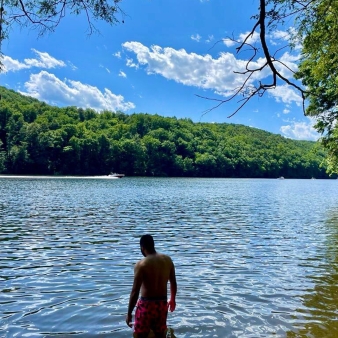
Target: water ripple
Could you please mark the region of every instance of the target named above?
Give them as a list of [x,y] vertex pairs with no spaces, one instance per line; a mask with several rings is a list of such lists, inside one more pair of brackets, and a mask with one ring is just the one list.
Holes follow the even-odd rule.
[[0,337],[132,337],[131,331],[124,322],[135,262],[141,258],[138,242],[140,236],[146,232],[154,234],[158,250],[169,254],[174,258],[179,288],[176,311],[169,314],[168,320],[171,337],[334,337],[338,336],[338,248],[338,209],[337,182],[333,180],[282,180],[178,179],[125,178],[120,180],[102,180],[98,178],[0,178],[0,282]]

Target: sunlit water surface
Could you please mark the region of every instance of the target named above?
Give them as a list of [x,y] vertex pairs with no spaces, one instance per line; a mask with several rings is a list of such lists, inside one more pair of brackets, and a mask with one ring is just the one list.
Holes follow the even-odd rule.
[[176,266],[178,286],[177,309],[167,317],[171,337],[338,337],[338,180],[185,179],[127,178],[112,180],[94,178],[0,178],[0,337],[132,337],[132,331],[124,323],[135,262],[141,258],[138,244],[140,235],[149,233],[154,234],[157,250],[171,255]]

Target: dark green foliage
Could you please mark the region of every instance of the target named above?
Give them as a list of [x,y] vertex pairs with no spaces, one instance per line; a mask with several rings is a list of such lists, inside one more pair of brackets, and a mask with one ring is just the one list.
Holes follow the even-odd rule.
[[194,123],[188,119],[169,118],[141,113],[129,115],[118,112],[103,112],[99,114],[93,110],[73,107],[62,108],[54,107],[0,87],[1,99],[0,104],[0,172],[10,174],[87,175],[105,175],[112,171],[123,173],[127,175],[170,176],[228,177],[275,178],[281,176],[289,178],[328,178],[324,168],[320,166],[326,154],[316,142],[292,140],[257,129],[240,125],[226,124]]

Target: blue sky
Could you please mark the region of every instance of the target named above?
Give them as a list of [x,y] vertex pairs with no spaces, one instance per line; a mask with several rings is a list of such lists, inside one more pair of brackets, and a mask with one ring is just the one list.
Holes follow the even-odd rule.
[[[303,115],[300,95],[291,88],[282,85],[260,98],[254,98],[243,108],[232,117],[228,118],[238,107],[235,99],[205,114],[203,113],[216,104],[211,101],[200,98],[195,95],[226,100],[230,92],[243,80],[232,71],[243,70],[248,53],[236,54],[235,46],[228,37],[233,37],[240,42],[255,22],[249,18],[257,12],[259,0],[122,0],[121,7],[126,14],[124,22],[114,27],[102,22],[93,22],[99,32],[88,36],[88,26],[85,16],[66,16],[54,32],[38,38],[36,30],[22,29],[12,26],[9,39],[2,43],[3,60],[6,70],[0,76],[0,84],[53,105],[66,106],[90,107],[100,111],[106,109],[113,111],[120,110],[128,114],[140,112],[180,118],[189,118],[194,121],[244,124],[295,139],[316,140],[319,136],[312,127],[313,121]],[[269,34],[268,40],[271,48],[276,50],[285,45],[286,27],[281,27]],[[292,69],[296,69],[299,49],[291,52],[285,49],[278,55]],[[269,73],[260,73],[255,79],[268,79]],[[250,42],[254,45],[257,38],[255,34]],[[284,75],[290,77],[291,73],[284,70]],[[256,65],[261,61],[257,58]]]

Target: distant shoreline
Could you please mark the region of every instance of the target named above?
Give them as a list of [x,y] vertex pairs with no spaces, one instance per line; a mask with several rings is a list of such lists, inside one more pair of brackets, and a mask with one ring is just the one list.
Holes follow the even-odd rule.
[[[9,175],[1,174],[0,179],[4,178],[31,179],[99,179],[116,180],[114,179],[121,180],[115,177],[110,177],[107,175],[85,176],[57,175],[15,175],[7,174]],[[253,178],[247,177],[198,177],[194,176],[190,177],[183,176],[185,177],[175,176],[177,177],[165,176],[129,176],[129,178],[140,178],[175,179],[230,179],[239,180],[237,179],[246,180],[279,180],[279,177],[273,178],[259,178],[251,177]],[[284,178],[284,180],[315,180],[312,178]],[[335,178],[319,178],[318,180],[338,180]]]

